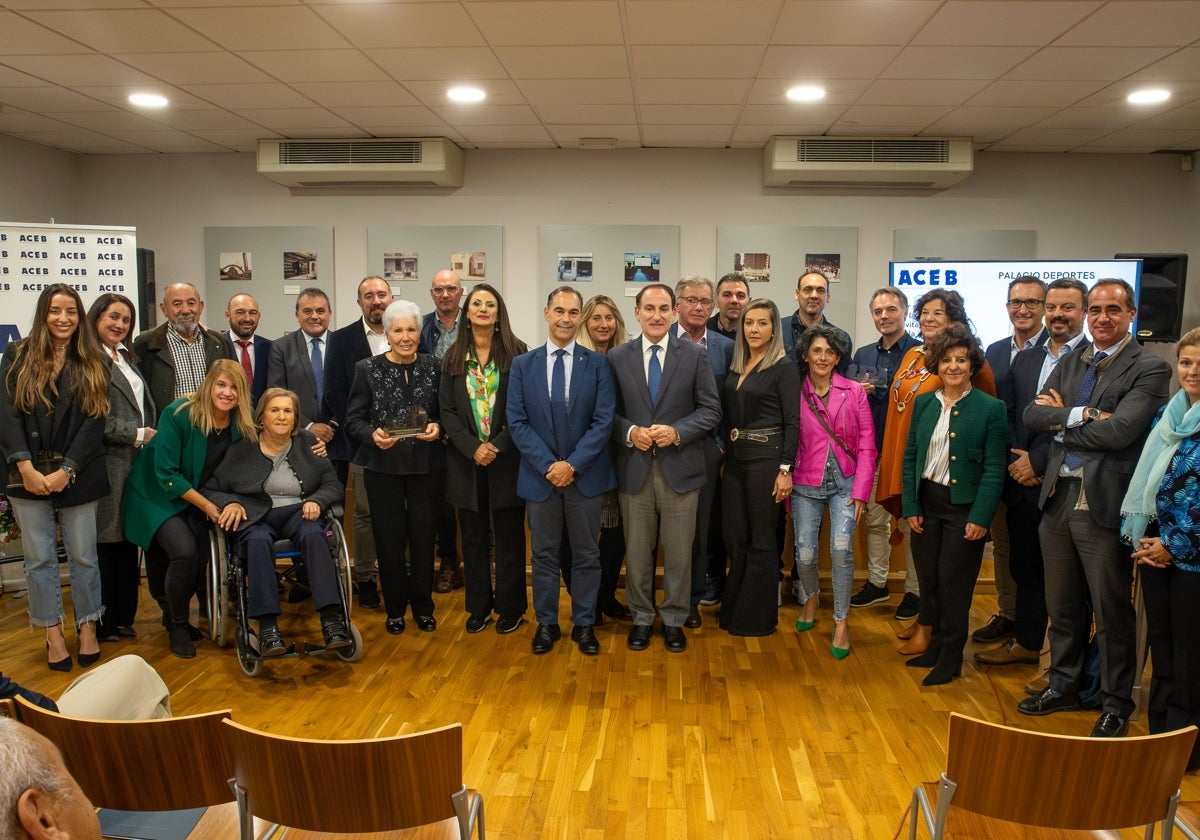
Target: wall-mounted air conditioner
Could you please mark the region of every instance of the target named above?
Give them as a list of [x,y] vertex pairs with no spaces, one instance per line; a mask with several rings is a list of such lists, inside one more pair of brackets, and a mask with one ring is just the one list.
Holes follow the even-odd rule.
[[764,149],[764,186],[837,189],[941,190],[957,184],[971,174],[973,167],[973,146],[970,138],[896,137],[890,138],[805,136],[773,136]]
[[291,188],[332,188],[460,187],[463,183],[463,151],[447,138],[371,138],[342,140],[334,139],[260,140],[258,146],[258,172],[268,178]]

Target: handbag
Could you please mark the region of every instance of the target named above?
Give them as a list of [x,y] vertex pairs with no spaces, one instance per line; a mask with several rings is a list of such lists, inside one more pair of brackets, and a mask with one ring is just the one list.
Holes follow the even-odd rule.
[[[39,452],[32,462],[36,470],[44,475],[51,475],[62,468],[63,462],[63,455],[56,451]],[[16,463],[10,465],[8,473],[7,484],[8,489],[24,490],[24,482]]]

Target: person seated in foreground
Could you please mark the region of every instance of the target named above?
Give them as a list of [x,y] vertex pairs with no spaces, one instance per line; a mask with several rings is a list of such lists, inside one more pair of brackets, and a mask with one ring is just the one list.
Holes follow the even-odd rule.
[[0,777],[0,840],[101,840],[101,831],[96,809],[66,768],[60,751],[46,738],[13,719],[0,717],[0,765],[4,770]]
[[324,456],[324,446],[309,432],[300,428],[299,397],[292,391],[272,387],[263,393],[254,416],[259,431],[258,440],[246,438],[232,445],[205,488],[212,500],[222,509],[216,524],[233,534],[245,551],[250,618],[258,619],[260,656],[278,656],[288,651],[276,620],[281,613],[273,547],[276,540],[289,539],[297,546],[308,573],[314,608],[320,615],[326,650],[344,649],[352,644],[338,587],[336,566],[327,542],[322,516],[344,496],[332,463]]

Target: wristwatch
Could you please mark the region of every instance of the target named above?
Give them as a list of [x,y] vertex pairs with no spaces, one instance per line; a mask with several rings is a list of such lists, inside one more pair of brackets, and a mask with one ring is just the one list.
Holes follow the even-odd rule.
[[63,464],[60,469],[68,475],[68,486],[73,486],[76,480],[76,470],[72,467]]
[[1086,407],[1083,413],[1084,419],[1089,422],[1099,420],[1101,415],[1101,413],[1099,409],[1095,407]]

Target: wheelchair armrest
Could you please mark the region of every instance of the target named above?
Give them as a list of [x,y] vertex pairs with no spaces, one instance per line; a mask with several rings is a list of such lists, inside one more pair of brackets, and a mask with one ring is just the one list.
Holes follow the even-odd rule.
[[330,506],[327,512],[327,515],[341,520],[344,514],[344,506],[342,502],[336,502]]

